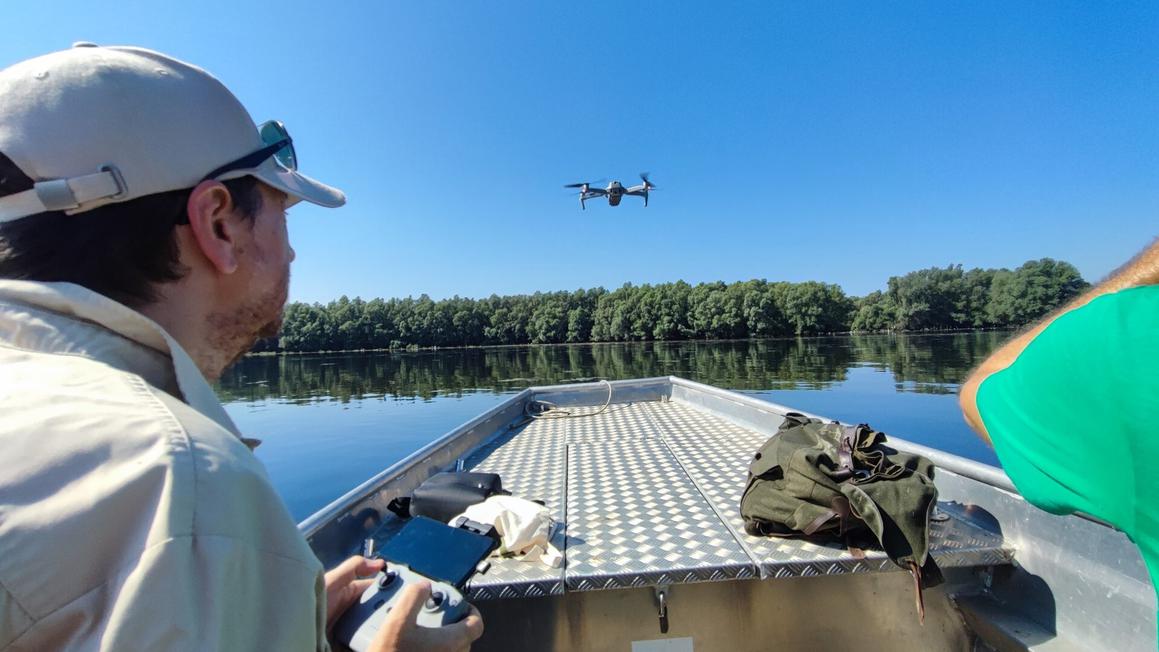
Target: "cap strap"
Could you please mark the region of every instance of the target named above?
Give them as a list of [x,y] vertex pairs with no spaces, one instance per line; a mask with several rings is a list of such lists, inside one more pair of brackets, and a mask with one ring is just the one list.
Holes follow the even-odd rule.
[[44,212],[74,210],[89,202],[98,200],[117,197],[125,193],[126,189],[115,169],[110,167],[93,174],[65,179],[59,179],[37,182],[32,189],[10,195],[0,198],[0,223],[8,222]]

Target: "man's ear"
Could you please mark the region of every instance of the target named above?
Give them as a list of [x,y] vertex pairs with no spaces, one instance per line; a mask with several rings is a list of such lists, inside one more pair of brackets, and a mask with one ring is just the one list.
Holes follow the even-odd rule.
[[200,252],[220,274],[230,274],[237,270],[239,247],[243,242],[240,238],[246,223],[239,214],[228,189],[219,181],[203,181],[192,190],[187,205],[189,225]]

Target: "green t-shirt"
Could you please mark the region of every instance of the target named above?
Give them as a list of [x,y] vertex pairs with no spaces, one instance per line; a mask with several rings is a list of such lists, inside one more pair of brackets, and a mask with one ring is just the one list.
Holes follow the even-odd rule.
[[1111,523],[1129,536],[1139,547],[1154,584],[1159,577],[1159,474],[1151,466],[1159,455],[1159,285],[1132,288],[1102,296],[1059,317],[1031,341],[1011,366],[984,379],[977,394],[976,405],[1004,469],[1028,502],[1057,515],[1081,511]]

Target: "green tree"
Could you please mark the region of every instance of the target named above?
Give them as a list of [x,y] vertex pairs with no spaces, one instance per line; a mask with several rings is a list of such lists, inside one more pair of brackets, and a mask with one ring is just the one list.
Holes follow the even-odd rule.
[[996,270],[975,268],[968,271],[964,274],[962,281],[962,314],[958,320],[959,327],[970,328],[986,327],[992,325],[986,310],[990,299],[991,289]]
[[897,311],[890,296],[880,291],[874,291],[857,301],[857,307],[851,327],[852,332],[868,332],[885,331],[893,329],[898,321]]
[[532,312],[527,325],[527,333],[531,343],[559,343],[565,341],[567,330],[567,315],[566,292],[543,296],[535,295],[539,302]]
[[837,285],[811,281],[800,283],[778,283],[773,286],[774,296],[793,334],[800,335],[846,331],[850,329],[854,304]]
[[657,340],[667,340],[682,339],[690,336],[691,332],[689,325],[689,296],[692,288],[684,280],[673,283],[659,285],[654,287],[654,319],[652,325],[651,338]]
[[888,294],[896,309],[897,321],[893,327],[897,330],[922,330],[956,328],[964,325],[967,306],[964,276],[960,265],[952,265],[945,268],[936,267],[915,271],[900,277],[891,277],[888,282]]
[[729,292],[729,288],[722,282],[696,285],[689,294],[690,328],[699,337],[717,339],[724,339],[744,336],[743,326],[744,322],[737,293]]
[[789,334],[790,328],[785,316],[777,302],[773,287],[766,280],[752,280],[741,284],[742,290],[741,309],[748,337],[769,337]]
[[987,313],[992,323],[1005,326],[1020,326],[1036,320],[1076,297],[1089,286],[1072,264],[1047,258],[1025,263],[1013,272],[1001,271],[993,277]]

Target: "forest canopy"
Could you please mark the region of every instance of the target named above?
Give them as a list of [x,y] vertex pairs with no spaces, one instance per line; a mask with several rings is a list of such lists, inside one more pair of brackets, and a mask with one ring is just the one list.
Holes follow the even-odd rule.
[[287,306],[281,336],[260,342],[255,350],[302,352],[398,348],[627,341],[754,338],[811,335],[836,332],[913,331],[1016,327],[1029,323],[1069,301],[1089,286],[1070,263],[1045,258],[1027,262],[1016,269],[962,269],[961,265],[928,268],[889,278],[886,289],[860,297],[847,296],[839,285],[810,281],[797,283],[754,280],[731,283],[716,282],[691,285],[682,281],[651,285],[626,285],[611,291],[599,288],[475,299],[456,297],[435,301],[423,294],[417,298],[363,300],[344,296],[327,304],[294,302]]

